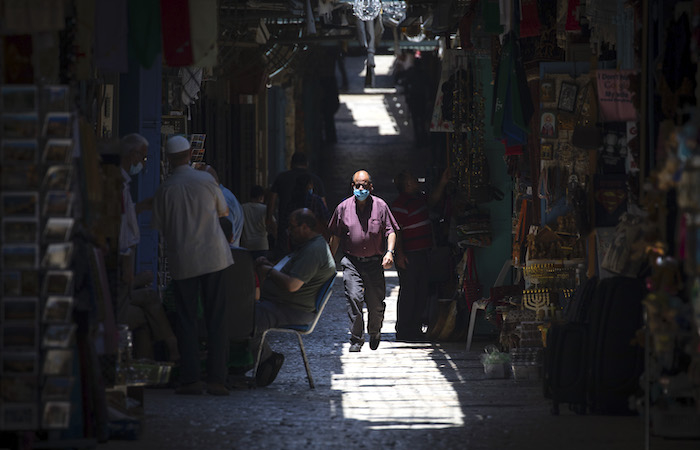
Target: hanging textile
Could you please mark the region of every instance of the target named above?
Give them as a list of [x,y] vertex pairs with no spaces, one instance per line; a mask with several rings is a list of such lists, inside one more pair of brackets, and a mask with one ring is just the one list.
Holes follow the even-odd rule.
[[498,139],[506,139],[508,145],[525,144],[530,131],[529,122],[534,112],[534,108],[523,67],[517,40],[512,33],[506,36],[502,49],[501,57],[494,86],[494,96],[492,122],[494,136]]
[[541,24],[539,18],[539,14],[537,6],[537,0],[521,0],[521,5],[520,38],[539,36],[541,33]]
[[484,0],[481,2],[482,8],[482,18],[484,25],[484,31],[490,34],[499,34],[503,32],[503,27],[500,22],[499,0]]
[[161,24],[160,5],[159,0],[129,0],[128,6],[129,28],[129,37],[128,41],[129,47],[129,54],[133,56],[143,68],[149,69],[153,64],[157,55],[161,52]]
[[191,66],[206,67],[212,67],[216,64],[218,28],[217,23],[217,5],[216,0],[160,0],[162,30],[163,54],[166,65],[173,67]]
[[95,4],[94,62],[98,69],[108,72],[128,73],[128,62],[127,39],[129,26],[126,0],[98,0]]

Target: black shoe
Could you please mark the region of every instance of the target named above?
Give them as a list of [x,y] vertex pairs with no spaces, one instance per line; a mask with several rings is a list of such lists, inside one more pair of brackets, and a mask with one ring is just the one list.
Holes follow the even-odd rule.
[[264,361],[260,363],[256,375],[256,385],[259,387],[267,386],[273,382],[278,374],[281,367],[284,361],[284,355],[280,353],[272,352],[271,356]]
[[370,349],[375,351],[378,347],[381,339],[381,334],[377,334],[370,337]]
[[351,352],[360,352],[362,347],[362,343],[352,343],[349,350]]

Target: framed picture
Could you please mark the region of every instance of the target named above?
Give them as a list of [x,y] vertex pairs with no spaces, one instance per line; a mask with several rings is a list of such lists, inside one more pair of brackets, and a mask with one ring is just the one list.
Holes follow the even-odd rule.
[[69,348],[74,343],[75,337],[76,325],[71,323],[72,324],[52,324],[47,327],[43,334],[43,343],[44,348]]
[[541,143],[540,158],[542,160],[549,160],[553,159],[553,145],[550,143],[543,143],[542,145]]
[[0,429],[7,430],[34,430],[38,429],[38,409],[36,403],[18,403],[16,404],[5,404],[0,406]]
[[66,401],[47,401],[44,405],[42,424],[43,428],[48,429],[63,429],[68,428],[70,420],[70,402]]
[[38,375],[38,352],[11,352],[3,351],[2,355],[0,355],[1,364],[0,371],[3,375]]
[[38,217],[39,209],[39,199],[38,192],[28,191],[23,192],[6,192],[2,193],[2,215],[5,217],[13,216],[18,217]]
[[2,241],[20,244],[25,244],[38,243],[38,221],[35,219],[18,219],[8,218],[2,220]]
[[49,400],[69,400],[74,381],[74,377],[45,377],[42,392],[42,400],[46,401]]
[[39,304],[38,297],[28,298],[21,298],[5,297],[0,304],[0,323],[17,322],[36,322],[39,316]]
[[44,278],[43,295],[48,298],[47,300],[47,308],[51,295],[63,296],[70,295],[73,287],[73,272],[69,270],[48,270]]
[[2,334],[3,352],[10,350],[21,352],[31,352],[37,348],[38,341],[39,327],[35,324],[20,324],[16,325],[11,323],[3,323],[2,328]]
[[540,137],[547,139],[552,139],[556,138],[557,134],[557,125],[556,114],[552,111],[544,111],[541,113],[540,126]]
[[578,86],[576,84],[567,82],[562,82],[560,88],[558,103],[558,109],[568,112],[574,112],[578,90]]
[[73,350],[67,349],[51,349],[46,352],[43,367],[43,374],[46,375],[69,376],[72,374],[73,358]]
[[40,169],[37,164],[31,163],[28,164],[18,163],[16,164],[5,164],[2,168],[1,185],[3,190],[10,191],[30,191],[39,189],[40,179]]
[[39,246],[35,244],[10,244],[6,245],[3,245],[1,250],[2,254],[2,267],[12,269],[34,269],[38,268]]
[[36,402],[38,399],[38,379],[34,376],[4,376],[0,382],[0,403],[27,403]]
[[73,151],[73,139],[49,139],[46,144],[42,156],[42,162],[49,164],[66,164],[70,162]]
[[39,134],[39,119],[37,114],[33,113],[24,113],[22,114],[3,114],[2,119],[2,134],[3,138],[14,139],[36,139]]
[[72,232],[75,220],[72,218],[52,217],[48,219],[44,228],[43,241],[47,243],[63,242],[71,239]]
[[540,103],[552,103],[556,102],[556,88],[555,81],[550,78],[544,78],[540,84]]
[[48,217],[66,217],[71,215],[72,207],[72,193],[67,191],[47,191],[45,198],[43,214]]
[[37,112],[37,88],[33,85],[6,85],[1,88],[3,111],[7,113],[22,113]]
[[31,139],[3,139],[0,149],[0,160],[3,164],[12,163],[34,163],[38,162],[38,144],[37,140]]
[[66,85],[52,85],[50,86],[44,86],[41,94],[42,98],[41,100],[44,110],[48,112],[65,112],[70,111],[70,87]]
[[39,295],[38,283],[39,283],[39,270],[10,270],[4,269],[2,272],[2,292],[3,296],[35,296]]
[[573,131],[575,126],[575,114],[567,112],[560,112],[557,115],[557,120],[559,131]]
[[51,296],[47,299],[43,314],[43,321],[49,323],[66,323],[72,321],[72,316],[74,300],[72,296]]
[[42,136],[49,139],[56,138],[67,138],[71,137],[72,131],[72,117],[70,113],[60,112],[54,112],[46,114],[42,132]]
[[73,252],[73,242],[62,242],[60,243],[52,243],[47,246],[42,263],[43,268],[56,269],[66,269],[70,266]]
[[70,190],[71,181],[72,167],[69,165],[55,165],[57,166],[52,166],[47,169],[42,186],[44,190]]

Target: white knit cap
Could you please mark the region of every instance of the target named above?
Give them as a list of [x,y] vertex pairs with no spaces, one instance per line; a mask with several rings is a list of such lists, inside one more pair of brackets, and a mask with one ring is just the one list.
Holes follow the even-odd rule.
[[182,136],[179,135],[168,138],[166,143],[165,150],[166,154],[170,154],[179,153],[190,149],[190,144],[188,140]]

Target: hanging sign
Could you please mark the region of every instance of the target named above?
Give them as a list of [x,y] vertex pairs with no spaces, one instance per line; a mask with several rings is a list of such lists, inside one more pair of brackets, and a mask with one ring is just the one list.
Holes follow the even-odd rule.
[[634,94],[630,89],[630,76],[636,73],[634,70],[597,70],[597,87],[601,119],[607,122],[614,122],[637,121],[637,112],[633,104],[632,99]]

